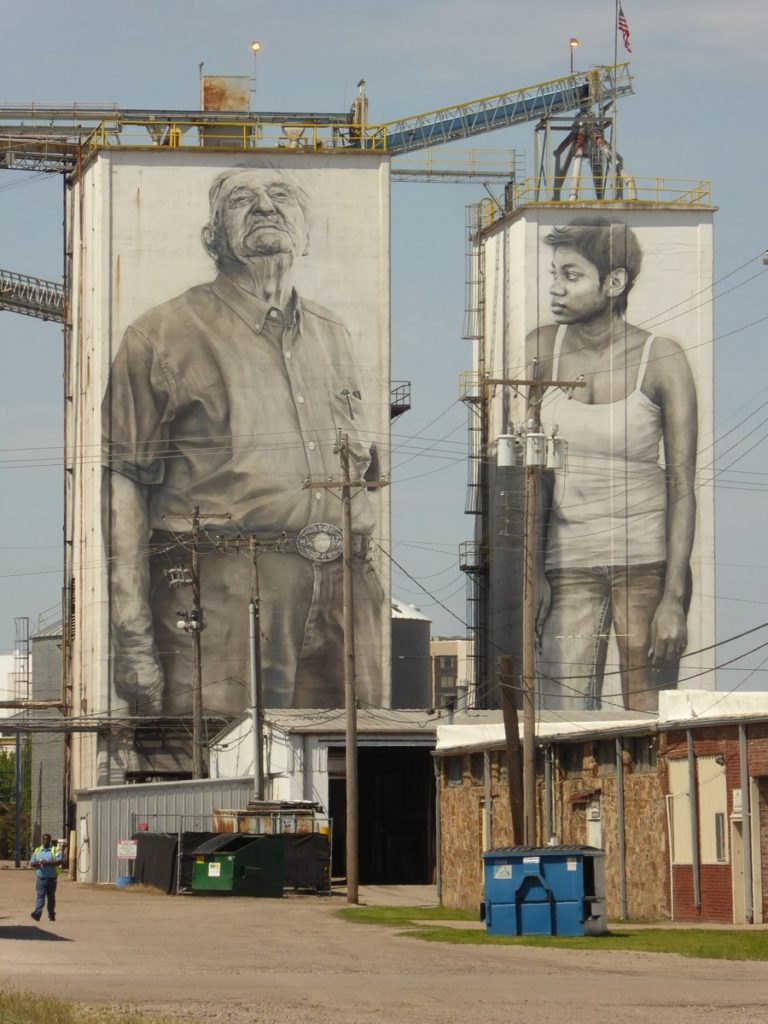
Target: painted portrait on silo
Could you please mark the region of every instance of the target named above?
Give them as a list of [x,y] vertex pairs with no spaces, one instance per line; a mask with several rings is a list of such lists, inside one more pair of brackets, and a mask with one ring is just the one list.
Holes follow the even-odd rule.
[[[235,717],[251,705],[249,607],[257,565],[263,702],[267,708],[338,707],[344,704],[343,671],[341,513],[339,491],[321,485],[340,480],[339,438],[348,437],[353,496],[353,575],[358,693],[362,704],[380,706],[386,699],[388,572],[379,552],[388,524],[386,489],[376,486],[388,469],[388,291],[387,184],[377,163],[353,168],[331,157],[299,162],[254,159],[235,168],[216,158],[140,164],[117,155],[112,175],[114,265],[119,264],[120,293],[112,301],[112,358],[102,410],[106,475],[104,527],[109,561],[110,668],[113,690],[139,716],[183,716],[192,713],[193,629],[201,626],[203,713]],[[193,516],[199,510],[200,621],[195,624],[191,588]]]
[[543,430],[564,440],[565,461],[547,474],[551,492],[539,539],[538,689],[541,708],[582,710],[620,708],[653,712],[657,707],[659,690],[675,687],[698,667],[685,668],[686,652],[712,642],[712,490],[697,477],[697,453],[711,450],[711,307],[701,308],[702,257],[699,236],[685,227],[644,222],[641,216],[606,216],[590,211],[560,220],[541,218],[529,240],[539,285],[529,291],[526,360],[537,359],[539,379],[579,383],[580,387],[548,387],[540,407]]

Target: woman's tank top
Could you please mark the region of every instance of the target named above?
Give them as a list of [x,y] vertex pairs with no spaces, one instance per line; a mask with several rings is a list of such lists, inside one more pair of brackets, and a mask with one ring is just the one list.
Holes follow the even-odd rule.
[[[645,395],[641,389],[654,336],[649,336],[643,347],[635,389],[623,399],[614,403],[586,404],[569,398],[560,391],[542,408],[542,422],[548,431],[555,427],[568,446],[564,469],[557,470],[545,561],[546,569],[664,562],[666,558],[666,475],[660,463],[660,442],[662,435],[662,410]],[[557,332],[553,357],[553,379],[558,379],[559,360],[566,328],[562,325]]]

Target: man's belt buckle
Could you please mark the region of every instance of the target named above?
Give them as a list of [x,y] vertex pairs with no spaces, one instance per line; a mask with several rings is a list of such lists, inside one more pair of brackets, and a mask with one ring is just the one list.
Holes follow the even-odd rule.
[[340,529],[333,525],[321,522],[308,525],[299,532],[296,539],[297,552],[307,559],[314,562],[330,562],[342,556],[342,533]]

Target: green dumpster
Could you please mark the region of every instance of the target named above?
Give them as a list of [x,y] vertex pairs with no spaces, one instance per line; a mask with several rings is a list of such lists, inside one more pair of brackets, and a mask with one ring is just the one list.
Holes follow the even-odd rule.
[[281,836],[259,836],[227,833],[214,836],[191,851],[193,860],[192,893],[199,894],[228,895],[274,898],[283,896],[283,870],[284,846]]

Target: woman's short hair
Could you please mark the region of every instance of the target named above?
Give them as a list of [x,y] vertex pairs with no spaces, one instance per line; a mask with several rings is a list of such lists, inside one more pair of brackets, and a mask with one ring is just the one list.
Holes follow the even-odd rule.
[[640,271],[642,262],[642,251],[635,232],[625,223],[600,217],[579,217],[571,221],[568,225],[554,228],[543,240],[554,249],[565,247],[572,249],[595,266],[602,284],[610,272],[624,268],[626,275],[626,285],[620,295],[614,296],[613,305],[615,311],[621,313],[626,311],[628,295]]

